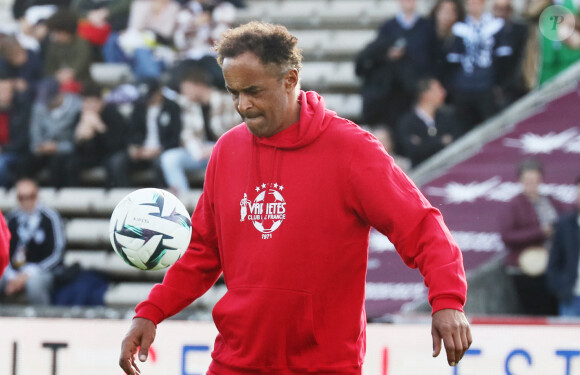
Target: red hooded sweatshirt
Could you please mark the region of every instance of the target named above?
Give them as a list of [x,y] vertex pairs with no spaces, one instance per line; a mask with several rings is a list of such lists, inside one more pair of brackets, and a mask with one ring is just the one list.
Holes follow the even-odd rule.
[[1,211],[0,213],[0,279],[2,275],[9,262],[9,255],[10,241],[11,235],[8,228],[4,217]]
[[440,212],[431,206],[415,186],[396,165],[377,140],[355,124],[325,109],[323,98],[314,92],[300,92],[301,114],[299,122],[268,138],[254,137],[242,123],[220,138],[213,152],[207,171],[203,194],[193,214],[193,235],[188,251],[167,273],[162,284],[154,285],[148,299],[136,307],[137,316],[152,320],[156,324],[184,308],[210,288],[223,271],[228,291],[213,309],[213,318],[219,333],[215,342],[209,374],[216,375],[245,374],[360,374],[365,352],[366,315],[364,307],[369,233],[371,225],[388,236],[407,265],[419,268],[429,289],[429,299],[434,311],[446,308],[462,310],[467,288],[461,253],[443,222]]

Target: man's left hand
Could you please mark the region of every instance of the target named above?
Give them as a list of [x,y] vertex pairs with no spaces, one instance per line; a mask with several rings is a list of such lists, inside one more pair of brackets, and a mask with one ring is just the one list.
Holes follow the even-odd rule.
[[461,359],[472,343],[472,337],[469,323],[464,313],[460,311],[452,309],[442,309],[433,314],[432,321],[433,356],[437,357],[441,351],[441,339],[443,342],[447,355],[447,360],[450,366],[455,366]]

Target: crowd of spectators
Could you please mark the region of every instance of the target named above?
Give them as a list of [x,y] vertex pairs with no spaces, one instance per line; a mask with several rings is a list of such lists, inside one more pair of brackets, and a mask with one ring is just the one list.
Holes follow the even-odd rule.
[[[234,22],[237,8],[245,5],[241,0],[29,0],[14,2],[12,7],[13,23],[0,26],[0,186],[10,188],[22,177],[34,178],[42,184],[58,188],[82,184],[83,172],[99,166],[106,174],[103,185],[110,187],[133,186],[132,171],[144,169],[152,172],[152,184],[182,191],[184,184],[166,183],[164,176],[170,177],[160,160],[165,151],[176,149],[202,163],[207,156],[207,145],[239,121],[228,111],[228,121],[213,114],[224,106],[215,98],[223,93],[223,77],[212,50],[213,43]],[[126,80],[110,86],[91,69],[98,64],[130,67],[130,74]],[[217,95],[180,95],[180,89],[189,87],[181,80],[191,81],[191,70],[199,70],[204,82]],[[190,118],[195,124],[182,124],[182,118]],[[203,87],[199,85],[193,89],[203,91]]]
[[[362,122],[373,127],[387,127],[394,136],[396,151],[404,157],[410,158],[414,166],[435,153],[515,101],[532,89],[543,84],[580,59],[580,33],[577,29],[572,37],[562,41],[551,39],[539,32],[539,19],[542,11],[553,3],[549,1],[529,1],[522,13],[515,14],[511,0],[438,0],[426,17],[417,13],[417,0],[399,0],[399,10],[395,17],[386,21],[379,29],[377,38],[359,51],[356,60],[356,73],[362,80],[361,92],[363,103]],[[430,80],[434,87],[441,86],[446,94],[444,101],[433,114],[425,110],[425,86]],[[557,2],[577,16],[577,10],[570,0]],[[445,112],[445,121],[440,121],[441,114]]]

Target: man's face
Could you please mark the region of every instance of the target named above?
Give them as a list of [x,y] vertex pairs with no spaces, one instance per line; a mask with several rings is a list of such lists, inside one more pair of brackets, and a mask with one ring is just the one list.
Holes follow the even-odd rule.
[[292,70],[283,76],[276,65],[266,66],[262,64],[257,56],[249,52],[232,58],[225,58],[223,62],[223,72],[227,89],[232,95],[235,107],[252,134],[262,137],[269,137],[284,129],[292,124],[292,114],[290,110],[291,101],[296,100],[295,89],[298,82],[298,71]]
[[7,110],[11,108],[13,99],[13,85],[11,80],[0,80],[0,110]]
[[200,103],[202,100],[201,94],[205,89],[204,85],[191,81],[184,81],[180,83],[180,91],[186,98],[192,102],[196,103]]
[[27,212],[31,212],[35,209],[37,200],[38,191],[36,185],[30,181],[25,180],[19,182],[16,187],[17,194],[17,198],[20,206],[23,211]]
[[496,0],[493,4],[492,11],[493,15],[498,18],[503,18],[501,19],[508,20],[511,16],[511,5],[510,0]]
[[525,195],[530,196],[536,196],[539,192],[539,187],[542,181],[542,175],[540,171],[534,170],[524,170],[520,177],[520,181],[523,187],[523,191]]
[[59,44],[67,44],[71,43],[73,39],[72,35],[66,32],[60,31],[52,31],[51,33],[51,37],[53,41]]
[[467,0],[466,3],[466,10],[468,14],[476,18],[479,18],[483,14],[485,6],[485,0]]
[[423,93],[423,100],[433,105],[437,108],[444,104],[446,95],[446,91],[443,87],[438,80],[434,79],[430,81],[429,89]]
[[416,0],[399,0],[399,2],[401,9],[404,13],[414,13],[416,9]]

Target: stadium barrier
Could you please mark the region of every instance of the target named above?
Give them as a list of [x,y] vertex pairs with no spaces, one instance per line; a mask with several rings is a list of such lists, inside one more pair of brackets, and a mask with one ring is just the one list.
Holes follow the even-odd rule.
[[[431,358],[432,344],[429,321],[425,318],[409,324],[369,324],[367,332],[367,353],[363,371],[364,375],[410,375],[571,375],[580,373],[580,321],[564,321],[541,319],[522,320],[517,319],[473,321],[473,345],[457,367],[448,367],[443,353],[437,358]],[[40,374],[69,375],[81,373],[85,375],[120,374],[118,359],[120,344],[130,324],[130,320],[89,320],[0,318],[0,374],[13,375]],[[140,366],[143,374],[174,374],[187,375],[204,374],[211,360],[210,354],[216,333],[214,325],[210,322],[168,320],[158,327],[157,336],[148,361]]]

